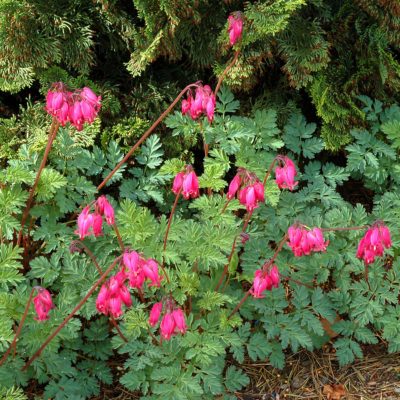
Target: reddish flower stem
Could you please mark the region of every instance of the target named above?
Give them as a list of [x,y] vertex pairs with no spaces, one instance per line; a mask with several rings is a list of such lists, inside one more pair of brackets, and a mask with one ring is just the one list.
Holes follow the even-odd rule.
[[115,231],[118,242],[120,247],[123,253],[125,251],[125,247],[121,236],[118,228],[115,222],[114,221],[113,227],[114,231]]
[[32,288],[27,302],[25,308],[23,315],[19,324],[13,340],[6,352],[3,356],[0,361],[0,366],[7,360],[8,356],[13,348],[14,348],[14,352],[15,352],[17,340],[20,334],[25,321],[28,314],[29,308],[32,302],[33,295],[36,289]]
[[80,309],[93,293],[97,288],[99,286],[103,283],[109,274],[115,267],[118,263],[121,260],[122,256],[118,256],[113,262],[91,288],[86,295],[71,312],[57,328],[49,335],[42,345],[26,363],[22,369],[22,371],[26,370],[32,363],[37,357],[39,357],[42,352],[46,347],[52,340],[62,329],[76,313]]
[[23,233],[23,229],[25,225],[30,209],[32,205],[35,192],[42,172],[47,162],[48,156],[51,149],[53,143],[55,139],[60,125],[57,120],[53,118],[53,120],[50,129],[48,140],[42,160],[40,165],[34,182],[29,192],[29,196],[26,205],[25,209],[22,215],[21,222],[21,227],[18,234],[17,245],[20,246]]
[[162,121],[172,110],[181,98],[190,88],[199,86],[196,82],[195,84],[191,84],[185,87],[178,95],[175,99],[170,105],[159,117],[152,125],[142,136],[119,163],[115,167],[107,176],[98,186],[97,189],[98,191],[102,189],[117,171],[132,155],[137,149],[147,138]]
[[240,50],[236,51],[232,60],[226,67],[220,76],[217,83],[214,93],[215,97],[217,97],[217,94],[226,75],[229,71],[234,65],[237,62],[240,51],[238,51]]
[[85,252],[91,259],[97,270],[99,274],[100,275],[104,274],[103,273],[101,268],[97,261],[97,260],[94,254],[93,253],[82,241],[78,240],[73,240],[75,241],[71,242],[71,246],[76,245],[78,245],[82,247],[82,248]]
[[263,185],[265,186],[268,179],[277,160],[276,157],[275,157],[271,163],[267,171],[263,181]]
[[117,331],[119,335],[124,342],[128,343],[128,341],[126,337],[123,334],[113,316],[110,316],[110,320]]
[[[236,235],[233,242],[230,254],[228,258],[227,264],[224,267],[224,269],[220,278],[214,290],[216,291],[219,290],[219,289],[223,282],[227,274],[229,267],[231,261],[236,247],[237,240],[239,235]],[[253,211],[249,211],[246,215],[241,233],[244,233],[247,227],[252,215]]]

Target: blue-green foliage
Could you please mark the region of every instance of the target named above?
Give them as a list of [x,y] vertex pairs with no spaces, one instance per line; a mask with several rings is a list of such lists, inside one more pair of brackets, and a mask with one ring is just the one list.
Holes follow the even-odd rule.
[[[133,305],[121,318],[119,324],[129,343],[123,342],[106,318],[97,314],[94,295],[62,330],[26,372],[21,371],[26,355],[32,355],[51,332],[84,296],[100,275],[86,253],[70,252],[69,245],[77,238],[73,212],[96,197],[96,186],[124,156],[116,142],[110,142],[105,151],[95,146],[89,150],[81,147],[61,128],[37,190],[30,231],[34,245],[24,272],[21,267],[27,255],[12,243],[27,197],[27,189],[33,182],[41,157],[28,146],[21,146],[17,158],[0,171],[0,233],[0,350],[4,352],[13,338],[13,323],[20,320],[32,286],[39,285],[48,288],[54,296],[56,306],[48,321],[38,323],[31,308],[18,343],[16,358],[11,356],[0,370],[0,389],[27,385],[32,378],[44,386],[44,399],[89,398],[99,393],[99,383],[112,384],[116,377],[108,362],[109,358],[124,359],[120,381],[128,390],[140,392],[143,399],[212,399],[220,395],[227,399],[250,382],[240,366],[248,356],[252,361],[268,359],[277,368],[285,366],[285,352],[319,348],[330,340],[321,321],[327,322],[338,335],[333,342],[339,363],[343,365],[363,356],[361,345],[376,343],[381,336],[387,341],[389,352],[400,351],[400,311],[398,304],[400,285],[398,248],[400,211],[398,139],[394,133],[400,117],[399,106],[386,107],[363,97],[369,129],[352,132],[355,142],[347,147],[347,167],[321,161],[322,140],[316,135],[316,126],[307,122],[299,112],[289,115],[285,126],[278,126],[276,110],[266,109],[247,117],[235,115],[239,105],[230,92],[225,89],[220,91],[215,121],[211,127],[205,120],[201,128],[178,113],[168,117],[167,124],[177,138],[185,136],[189,144],[204,138],[211,148],[199,179],[203,194],[195,200],[180,200],[170,230],[167,249],[162,252],[168,214],[174,198],[169,191],[173,176],[183,168],[188,156],[165,160],[161,141],[157,135],[150,136],[128,164],[121,168],[107,187],[109,199],[117,210],[117,223],[125,245],[161,262],[164,258],[170,282],[163,281],[162,289],[144,287],[145,303],[132,289]],[[363,231],[325,232],[329,245],[326,252],[296,258],[285,245],[275,262],[282,275],[280,287],[267,293],[264,299],[248,298],[237,313],[228,318],[251,281],[255,270],[274,254],[276,246],[291,224],[298,221],[308,226],[329,227],[362,226],[382,219],[391,228],[393,246],[369,268],[369,285],[364,279],[364,264],[354,255]],[[278,152],[293,157],[299,169],[299,185],[296,191],[279,191],[271,176],[266,185],[266,201],[255,210],[248,229],[249,239],[244,245],[239,239],[229,267],[229,283],[218,291],[214,290],[224,267],[236,236],[241,232],[244,209],[237,200],[231,201],[223,213],[228,176],[239,167],[250,169],[262,180],[268,167]],[[187,312],[188,333],[159,343],[159,332],[148,324],[149,308],[169,292]],[[105,225],[103,236],[86,238],[84,242],[93,253],[104,271],[121,252],[113,230]],[[368,214],[363,204],[349,204],[336,189],[351,178],[358,179],[375,192],[372,214]]]

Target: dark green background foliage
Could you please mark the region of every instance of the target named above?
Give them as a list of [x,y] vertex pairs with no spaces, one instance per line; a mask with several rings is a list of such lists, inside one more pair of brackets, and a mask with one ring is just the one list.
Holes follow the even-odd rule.
[[[42,285],[53,293],[56,305],[48,322],[38,323],[31,308],[16,351],[0,369],[0,398],[25,399],[22,388],[34,380],[46,399],[85,399],[98,394],[101,386],[119,383],[147,399],[229,399],[250,381],[239,365],[246,360],[267,360],[282,369],[288,352],[304,348],[314,351],[330,341],[320,321],[327,320],[339,335],[331,341],[341,366],[363,356],[364,346],[384,339],[390,352],[400,351],[400,259],[398,254],[400,221],[400,133],[399,79],[400,7],[396,0],[283,0],[246,2],[231,0],[85,1],[0,0],[0,355],[8,348],[33,285]],[[235,50],[240,50],[238,62],[230,71],[219,93],[214,124],[198,124],[174,111],[103,189],[117,210],[117,220],[125,245],[161,262],[167,218],[174,199],[170,189],[173,176],[191,162],[200,177],[201,196],[193,201],[180,200],[171,228],[165,259],[171,280],[165,287],[182,307],[192,304],[187,333],[157,347],[148,332],[148,313],[153,302],[161,300],[162,291],[146,287],[144,304],[137,299],[120,320],[120,326],[129,343],[124,343],[106,318],[97,314],[92,297],[26,372],[19,371],[24,363],[87,292],[99,274],[86,254],[70,253],[69,244],[77,238],[71,216],[81,206],[97,198],[96,187],[184,86],[199,79],[213,86]],[[249,298],[234,318],[227,318],[250,285],[255,270],[274,254],[274,248],[291,224],[298,220],[308,226],[337,227],[371,224],[378,218],[388,224],[393,236],[393,247],[369,268],[370,285],[365,282],[363,263],[354,256],[362,231],[326,233],[330,242],[326,252],[296,259],[286,245],[275,261],[282,274],[282,285],[261,299]],[[31,245],[27,253],[15,246],[15,234],[47,140],[51,119],[44,110],[44,97],[52,82],[60,80],[75,88],[87,85],[102,96],[102,109],[96,121],[79,132],[68,126],[60,129],[38,187],[32,211]],[[262,179],[273,157],[279,153],[292,157],[299,169],[299,186],[295,192],[280,191],[271,178],[266,184],[266,202],[255,211],[248,229],[250,239],[244,246],[240,241],[229,268],[229,284],[219,292],[213,291],[241,226],[244,209],[235,199],[221,215],[225,200],[223,192],[239,166],[249,169]],[[104,237],[84,239],[104,270],[120,252],[114,232],[106,226]],[[230,50],[227,37],[227,15],[242,10],[245,21],[243,39]],[[209,156],[203,160],[203,137],[210,146]]]
[[[226,18],[230,11],[242,11],[245,18],[243,41],[234,48],[241,48],[239,60],[228,76],[226,83],[246,97],[244,110],[256,103],[280,108],[292,99],[318,123],[318,132],[322,134],[327,148],[337,150],[353,140],[349,132],[353,126],[364,127],[365,121],[357,95],[367,95],[388,104],[398,100],[400,67],[398,61],[400,37],[400,9],[397,0],[347,0],[339,2],[331,0],[284,0],[245,2],[239,1],[199,0],[136,1],[98,0],[94,1],[68,0],[58,3],[36,0],[0,0],[0,90],[16,93],[25,88],[24,95],[0,98],[6,117],[10,113],[9,102],[22,102],[26,115],[26,87],[35,96],[37,79],[41,81],[43,92],[54,79],[69,80],[69,76],[91,78],[98,83],[102,93],[111,95],[110,108],[103,111],[103,123],[109,125],[117,119],[131,118],[133,128],[118,130],[124,141],[149,119],[153,119],[175,94],[178,88],[198,79],[209,81],[213,73],[220,74],[229,53]],[[6,138],[9,147],[19,142],[34,134],[20,121],[0,121],[0,138]],[[115,129],[104,137],[115,137]],[[73,82],[77,86],[83,80],[79,78]],[[120,100],[117,104],[112,94]],[[64,71],[53,69],[60,66]],[[1,153],[9,154],[8,148]]]

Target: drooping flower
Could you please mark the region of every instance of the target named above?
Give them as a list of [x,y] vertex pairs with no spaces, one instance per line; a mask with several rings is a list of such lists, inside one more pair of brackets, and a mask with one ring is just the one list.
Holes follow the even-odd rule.
[[288,245],[292,250],[295,256],[298,257],[305,255],[309,255],[311,252],[315,252],[326,251],[326,248],[330,241],[324,241],[322,230],[319,228],[308,229],[303,226],[291,226],[288,230],[288,236],[289,240]]
[[273,265],[269,271],[269,276],[271,279],[272,283],[272,287],[277,288],[279,287],[280,280],[280,276],[279,271],[276,265]]
[[237,12],[228,17],[228,30],[230,42],[231,47],[232,46],[241,38],[243,27],[243,22],[242,18],[241,13]]
[[241,185],[241,178],[239,174],[236,174],[235,176],[230,183],[228,189],[227,197],[230,201],[231,200],[235,197],[237,192]]
[[39,321],[43,321],[49,319],[49,315],[48,315],[51,309],[55,307],[52,300],[51,295],[49,291],[43,288],[37,288],[38,292],[36,296],[34,297],[33,301],[37,317],[34,318]]
[[191,171],[185,174],[182,185],[182,193],[184,198],[187,199],[191,198],[195,198],[199,196],[199,184],[197,176],[194,171]]
[[195,89],[194,98],[191,90],[190,92],[189,90],[187,98],[182,101],[182,115],[189,114],[193,120],[197,120],[201,115],[206,115],[210,124],[213,121],[216,104],[216,98],[209,85],[205,85],[203,86],[199,86]]
[[149,320],[149,324],[153,327],[157,324],[161,315],[163,306],[162,302],[159,302],[154,304],[150,312]]
[[255,298],[264,298],[263,292],[266,290],[270,291],[273,288],[279,288],[280,278],[279,271],[276,265],[274,263],[271,267],[268,262],[264,264],[263,268],[255,271],[253,283],[252,287],[250,290],[250,294]]
[[307,240],[312,250],[312,251],[317,252],[322,251],[326,251],[326,248],[329,243],[329,241],[325,242],[324,239],[323,234],[321,229],[316,227],[307,232]]
[[239,201],[242,205],[245,205],[248,212],[252,212],[256,208],[258,207],[258,202],[265,202],[264,193],[264,185],[260,182],[256,182],[247,186],[246,186],[240,190],[238,195]]
[[372,227],[368,229],[364,236],[360,241],[358,247],[356,255],[357,258],[363,259],[366,265],[370,264],[374,262],[377,256],[383,256],[385,248],[390,248],[392,245],[390,232],[388,228],[382,222],[378,221]]
[[95,205],[96,209],[101,216],[105,215],[106,221],[109,225],[113,225],[115,222],[115,215],[113,207],[111,205],[105,196],[103,195],[98,198]]
[[186,333],[187,328],[186,323],[186,319],[182,309],[178,308],[172,312],[172,315],[174,319],[176,327],[182,334]]
[[93,216],[90,212],[90,208],[91,207],[87,206],[82,211],[78,217],[77,223],[78,225],[78,229],[74,232],[79,235],[79,237],[81,240],[90,235],[91,234],[90,229],[92,228],[93,222]]
[[296,168],[292,160],[286,156],[278,156],[277,159],[283,166],[278,166],[275,170],[276,182],[279,188],[284,189],[288,189],[292,191],[299,183],[294,180],[297,173]]
[[124,265],[128,268],[128,272],[129,284],[133,288],[141,289],[144,283],[146,277],[144,273],[143,268],[144,261],[136,251],[131,251],[129,252],[125,252],[123,256],[123,261]]
[[182,189],[183,181],[185,174],[185,172],[179,172],[175,177],[173,182],[173,186],[172,189],[173,193],[177,195]]
[[157,261],[153,259],[147,259],[143,264],[143,272],[146,278],[150,280],[152,283],[148,286],[155,286],[160,287],[162,276],[159,275],[159,270]]
[[169,340],[174,333],[175,332],[176,324],[175,320],[172,314],[172,313],[167,312],[163,317],[161,321],[160,327],[160,331],[161,335],[165,340]]
[[255,271],[253,284],[251,289],[250,292],[255,298],[264,298],[263,292],[266,290],[270,290],[272,287],[272,281],[268,274],[263,272],[263,271],[259,269]]
[[68,91],[62,82],[58,82],[53,84],[46,97],[46,111],[58,120],[58,121],[63,127],[69,121],[78,131],[82,130],[85,122],[92,123],[96,117],[101,106],[101,97],[96,95],[90,88],[86,87],[76,90],[73,92]]
[[93,218],[92,222],[93,234],[97,237],[102,235],[103,233],[102,228],[103,220],[100,214],[94,213],[92,218]]
[[126,273],[122,270],[117,273],[117,274],[110,278],[107,282],[103,284],[99,292],[98,296],[96,300],[96,307],[99,312],[105,315],[109,315],[115,318],[121,317],[122,313],[122,303],[129,308],[132,304],[131,297],[129,291],[125,285]]
[[108,304],[109,294],[107,286],[107,284],[103,284],[100,290],[96,300],[96,307],[99,312],[106,315],[108,314]]

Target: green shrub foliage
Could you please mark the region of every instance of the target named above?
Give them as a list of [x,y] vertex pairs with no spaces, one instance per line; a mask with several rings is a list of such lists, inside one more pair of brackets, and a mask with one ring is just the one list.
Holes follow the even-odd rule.
[[[126,389],[140,394],[142,399],[211,399],[220,395],[229,400],[250,382],[240,365],[245,360],[268,360],[274,367],[283,368],[287,352],[318,349],[332,339],[339,365],[344,365],[363,357],[362,345],[376,343],[384,337],[390,353],[400,350],[398,297],[400,293],[398,256],[400,208],[398,169],[399,163],[397,129],[400,119],[400,108],[365,96],[358,98],[365,122],[364,128],[350,131],[355,141],[346,147],[347,165],[323,162],[324,141],[315,135],[316,126],[296,109],[279,121],[277,111],[271,108],[258,110],[246,117],[238,114],[240,104],[224,86],[219,93],[214,123],[200,126],[177,112],[167,118],[166,123],[174,140],[192,143],[205,139],[210,150],[202,165],[194,164],[199,176],[201,196],[191,201],[179,200],[170,231],[167,249],[162,252],[168,214],[175,198],[170,191],[172,179],[194,155],[185,151],[175,158],[166,158],[160,136],[151,134],[129,162],[117,172],[107,186],[108,197],[116,210],[116,220],[124,245],[160,262],[164,259],[170,282],[162,281],[162,288],[145,287],[143,299],[132,289],[133,304],[117,322],[127,342],[123,341],[109,320],[96,311],[94,294],[26,371],[21,370],[25,362],[85,295],[99,277],[99,272],[86,253],[70,252],[70,245],[77,238],[74,212],[97,197],[96,186],[123,157],[122,143],[110,141],[106,147],[87,145],[70,134],[70,128],[60,128],[47,165],[40,179],[31,215],[28,252],[15,245],[15,233],[40,161],[42,149],[31,143],[23,144],[0,171],[0,348],[4,353],[12,340],[14,324],[19,322],[32,287],[39,285],[47,288],[53,295],[55,306],[48,321],[37,322],[31,306],[17,344],[16,356],[10,355],[0,370],[0,395],[15,399],[25,398],[17,387],[26,387],[33,379],[43,386],[45,399],[89,398],[99,394],[100,384],[111,385],[117,378]],[[326,252],[296,258],[286,244],[275,260],[281,274],[281,284],[261,299],[249,297],[235,314],[231,314],[253,281],[254,272],[273,256],[277,244],[295,221],[324,228],[371,225],[377,219],[384,221],[392,233],[393,246],[370,266],[368,283],[364,277],[364,264],[354,255],[363,230],[324,232],[329,242]],[[265,185],[265,202],[254,211],[247,230],[248,242],[238,241],[228,269],[228,283],[215,290],[236,236],[241,232],[244,207],[233,199],[222,213],[226,200],[225,192],[232,174],[240,167],[253,171],[261,180],[277,153],[289,155],[299,168],[299,187],[294,191],[280,190],[271,177]],[[160,343],[158,331],[148,324],[150,307],[168,292],[186,312],[188,329],[185,335],[178,335]],[[115,233],[110,227],[104,226],[104,236],[84,238],[84,242],[94,255],[104,271],[121,252]],[[372,193],[371,203],[353,200],[348,190],[356,179]],[[111,367],[110,359],[122,360],[117,371]],[[327,323],[337,335],[331,339],[325,329]]]

